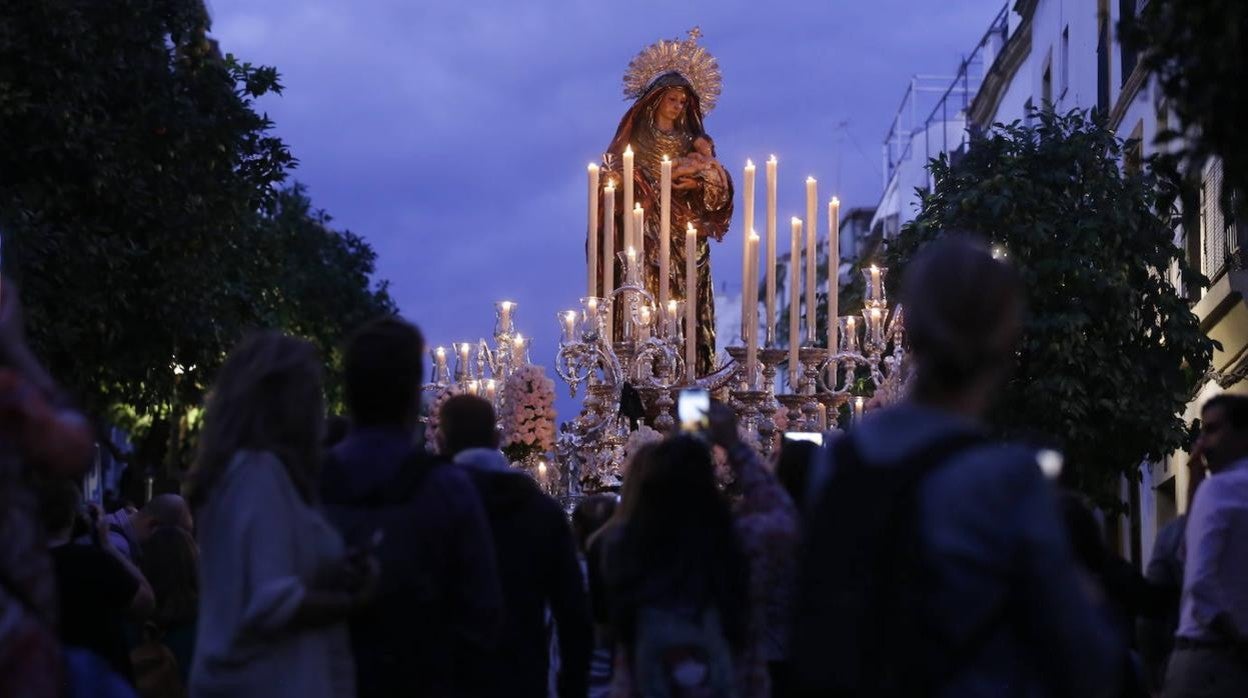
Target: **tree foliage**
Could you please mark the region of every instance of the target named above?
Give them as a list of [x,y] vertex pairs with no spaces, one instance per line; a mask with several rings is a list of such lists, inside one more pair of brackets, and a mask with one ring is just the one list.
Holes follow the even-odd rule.
[[[1223,205],[1227,212],[1243,217],[1248,216],[1248,199],[1241,195],[1248,192],[1248,132],[1243,127],[1243,115],[1248,112],[1248,94],[1242,88],[1248,81],[1248,54],[1243,46],[1248,39],[1248,4],[1240,0],[1151,0],[1143,9],[1139,17],[1121,28],[1125,41],[1143,51],[1142,65],[1156,76],[1162,91],[1181,123],[1179,129],[1163,132],[1157,137],[1160,142],[1179,141],[1181,149],[1175,154],[1188,171],[1198,172],[1210,155],[1222,158],[1224,174]],[[1231,197],[1236,191],[1241,194],[1237,200]]]
[[1201,331],[1188,303],[1167,278],[1173,272],[1194,284],[1203,283],[1174,243],[1169,217],[1157,216],[1158,185],[1151,173],[1123,173],[1119,166],[1126,145],[1102,124],[1079,112],[1060,115],[1048,111],[1032,113],[1028,123],[997,124],[987,135],[974,139],[965,155],[953,163],[943,155],[929,164],[936,184],[931,192],[922,192],[921,212],[888,247],[888,262],[898,273],[919,247],[947,231],[966,231],[984,236],[1019,267],[1028,293],[1029,312],[1016,370],[990,420],[1005,436],[1043,435],[1061,442],[1082,488],[1101,494],[1119,473],[1134,477],[1142,461],[1161,458],[1185,443],[1187,432],[1179,415],[1211,360],[1212,343]]
[[312,338],[331,356],[345,326],[369,315],[395,309],[384,289],[370,285],[375,255],[360,237],[328,229],[329,217],[313,208],[302,187],[281,188],[295,160],[254,100],[282,90],[276,70],[223,57],[207,35],[208,17],[202,0],[45,0],[0,4],[0,231],[4,234],[4,270],[21,287],[31,342],[61,382],[97,415],[120,407],[133,416],[163,416],[196,402],[230,347],[251,327],[277,327]]

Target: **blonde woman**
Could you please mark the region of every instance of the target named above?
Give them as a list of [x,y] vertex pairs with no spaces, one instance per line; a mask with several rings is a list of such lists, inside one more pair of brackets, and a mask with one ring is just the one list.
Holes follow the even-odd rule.
[[345,620],[372,594],[377,572],[374,561],[345,554],[341,538],[312,506],[324,413],[320,361],[311,344],[275,333],[262,333],[242,342],[227,359],[208,403],[198,462],[190,477],[188,494],[196,513],[201,551],[200,611],[190,683],[191,698],[258,697],[342,698],[355,696],[354,673]]

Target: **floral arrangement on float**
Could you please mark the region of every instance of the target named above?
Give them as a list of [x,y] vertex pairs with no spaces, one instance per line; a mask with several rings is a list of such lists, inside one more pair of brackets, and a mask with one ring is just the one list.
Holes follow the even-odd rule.
[[554,450],[556,433],[555,385],[541,366],[527,364],[514,369],[504,385],[499,416],[502,439],[502,451],[516,467],[526,470],[547,489],[552,489],[557,477],[549,454]]

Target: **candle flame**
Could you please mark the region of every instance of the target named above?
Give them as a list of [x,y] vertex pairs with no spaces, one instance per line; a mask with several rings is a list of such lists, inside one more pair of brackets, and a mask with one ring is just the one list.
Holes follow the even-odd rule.
[[870,266],[870,272],[873,274],[878,274],[879,272],[879,267],[874,264]]
[[807,184],[815,183],[818,181],[812,176],[808,176],[806,180]]
[[777,158],[773,153],[770,157],[768,162],[772,164],[776,164],[778,162]]
[[445,357],[445,347],[439,346],[435,350],[436,355],[441,358]]
[[634,209],[635,212],[641,212],[644,210],[643,209],[640,203],[636,203]]
[[668,300],[668,307],[669,313],[675,314],[678,309],[678,301],[674,300]]
[[576,317],[576,312],[570,310],[565,312],[565,316],[566,320],[570,323],[575,321]]
[[501,306],[504,311],[509,311],[514,305],[514,303],[510,301],[502,301]]
[[751,159],[747,158],[746,168],[749,169],[754,169],[754,164]]
[[748,238],[751,242],[755,242],[759,241],[760,237],[756,230],[751,229]]
[[662,162],[665,163],[670,163],[670,160],[668,155],[664,154],[662,157]]
[[696,229],[690,221],[687,225],[687,234],[696,234]]
[[830,202],[832,206],[839,207],[840,203],[839,198],[835,196],[833,196]]
[[590,164],[589,162],[588,168],[587,168],[589,172],[594,172],[598,171],[599,168],[597,164],[591,162]]
[[794,225],[801,225],[802,221],[801,219],[795,216],[791,218],[791,223]]
[[878,308],[871,308],[871,315],[873,319],[879,319],[881,316],[881,310]]
[[633,151],[631,147],[631,144],[627,145],[626,144],[626,148],[624,152],[625,155],[632,155]]

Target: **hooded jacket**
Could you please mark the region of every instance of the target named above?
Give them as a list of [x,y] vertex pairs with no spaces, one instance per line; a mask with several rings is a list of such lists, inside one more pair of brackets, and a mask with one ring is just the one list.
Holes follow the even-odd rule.
[[529,475],[510,467],[504,454],[494,449],[470,449],[457,454],[454,460],[471,478],[480,495],[496,542],[495,551],[505,606],[505,621],[497,650],[485,656],[481,673],[481,695],[544,698],[548,695],[550,645],[546,631],[546,613],[548,608],[557,630],[559,651],[558,694],[563,697],[586,696],[590,653],[592,646],[592,628],[583,575],[576,555],[571,528],[558,502],[543,493]]

